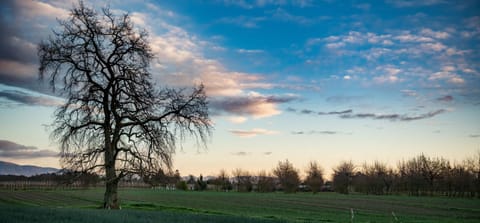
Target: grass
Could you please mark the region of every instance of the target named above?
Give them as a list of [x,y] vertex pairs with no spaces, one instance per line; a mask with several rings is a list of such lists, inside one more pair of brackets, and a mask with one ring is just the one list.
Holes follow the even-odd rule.
[[[349,211],[354,210],[354,222],[480,222],[480,200],[440,197],[379,196],[355,195],[344,195],[333,193],[322,193],[314,195],[307,193],[288,194],[278,193],[240,193],[164,191],[145,189],[123,189],[119,191],[123,210],[119,211],[94,210],[101,205],[103,193],[102,188],[88,190],[14,191],[0,191],[0,214],[3,220],[7,217],[14,222],[91,222],[90,217],[95,216],[95,222],[350,222],[351,215]],[[63,221],[54,221],[61,218]],[[38,219],[43,216],[43,221]]]

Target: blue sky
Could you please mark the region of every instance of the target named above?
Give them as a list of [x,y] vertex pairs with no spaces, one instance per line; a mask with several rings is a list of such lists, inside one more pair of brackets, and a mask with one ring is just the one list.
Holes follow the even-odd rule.
[[[306,0],[288,1],[255,0],[249,1],[138,1],[109,1],[110,8],[117,13],[129,12],[136,27],[149,31],[151,47],[156,55],[151,67],[154,80],[160,87],[165,85],[183,87],[204,82],[209,97],[215,128],[207,150],[195,147],[193,142],[187,140],[175,155],[174,166],[184,173],[212,175],[222,169],[270,170],[280,160],[288,159],[302,170],[310,160],[316,160],[328,171],[341,160],[352,160],[360,164],[365,161],[382,160],[394,166],[396,161],[422,153],[446,158],[458,162],[480,149],[480,6],[478,1],[448,1],[438,0],[416,1],[310,1]],[[48,127],[55,107],[62,103],[37,77],[36,43],[46,38],[57,25],[56,18],[65,19],[73,3],[66,1],[1,1],[0,68],[0,159],[9,161],[58,167],[57,145],[49,139]],[[86,2],[98,9],[106,3]]]

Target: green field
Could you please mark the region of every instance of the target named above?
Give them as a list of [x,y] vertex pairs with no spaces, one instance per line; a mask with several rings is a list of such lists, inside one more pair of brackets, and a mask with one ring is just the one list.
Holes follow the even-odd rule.
[[101,204],[103,189],[92,189],[88,190],[54,190],[0,191],[0,222],[248,222],[351,222],[351,209],[354,213],[354,222],[480,222],[480,199],[469,199],[438,197],[380,196],[356,195],[344,195],[333,193],[322,193],[314,195],[309,193],[286,194],[280,193],[245,193],[164,191],[145,189],[126,189],[120,190],[120,197],[122,201],[122,210],[116,211],[96,210]]

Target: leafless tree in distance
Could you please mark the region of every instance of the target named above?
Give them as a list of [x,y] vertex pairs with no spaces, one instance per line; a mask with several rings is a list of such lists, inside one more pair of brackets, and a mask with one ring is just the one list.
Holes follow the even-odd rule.
[[323,171],[322,169],[316,161],[311,161],[306,171],[307,175],[305,180],[305,184],[309,186],[313,193],[316,193],[320,191],[324,183],[323,175]]
[[280,183],[283,190],[288,193],[296,192],[300,183],[299,172],[298,170],[294,168],[293,164],[291,163],[287,160],[285,160],[285,162],[280,161],[277,166],[273,171],[273,173],[278,179]]
[[351,189],[352,183],[352,182],[354,175],[355,167],[352,161],[342,161],[338,166],[333,169],[333,178],[332,176],[334,190],[340,193],[348,194]]
[[207,101],[203,86],[194,87],[192,91],[165,88],[159,90],[152,84],[149,63],[154,57],[148,42],[147,32],[135,28],[128,14],[117,16],[108,8],[103,8],[100,12],[86,6],[80,1],[71,11],[68,19],[59,22],[60,26],[49,39],[40,43],[38,49],[40,63],[39,74],[41,78],[47,76],[53,90],[57,92],[66,99],[66,103],[56,110],[53,125],[52,137],[61,144],[61,162],[63,166],[79,171],[104,172],[106,179],[106,190],[104,196],[104,208],[113,209],[120,208],[117,193],[118,183],[121,178],[129,174],[142,174],[155,173],[162,168],[170,169],[177,144],[190,134],[203,144],[210,134],[212,126],[208,113]]

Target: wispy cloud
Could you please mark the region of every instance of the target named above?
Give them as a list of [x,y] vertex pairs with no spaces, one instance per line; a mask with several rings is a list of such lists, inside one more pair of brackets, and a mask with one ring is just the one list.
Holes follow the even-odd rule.
[[439,110],[432,111],[427,113],[417,115],[399,114],[383,114],[367,113],[363,113],[349,114],[341,115],[340,118],[347,119],[368,119],[379,120],[400,121],[412,121],[425,119],[432,118],[438,115],[446,112],[447,111],[443,109],[439,109]]
[[268,0],[220,0],[222,1],[218,1],[228,6],[235,6],[247,9],[262,8],[269,7],[287,6],[301,7],[299,8],[309,7],[313,5],[314,1],[310,0],[292,0],[288,1]]
[[255,129],[247,130],[229,130],[231,133],[237,136],[246,138],[253,137],[260,135],[267,135],[278,134],[278,132],[259,128],[253,128]]
[[316,114],[321,115],[338,115],[349,114],[353,112],[353,110],[352,109],[348,109],[348,110],[337,111],[323,112],[319,112]]
[[255,49],[238,49],[237,52],[241,54],[257,54],[264,53],[264,51],[263,50]]
[[418,95],[417,91],[408,89],[403,89],[405,90],[401,90],[402,95],[405,97],[417,97]]
[[228,119],[227,120],[231,122],[236,124],[243,123],[248,120],[248,118],[243,116],[230,116],[226,118]]
[[312,130],[310,131],[295,131],[291,132],[291,134],[296,135],[309,135],[316,134],[325,135],[329,135],[344,134],[343,132],[333,131],[322,131]]
[[288,112],[292,112],[301,114],[305,114],[322,115],[339,115],[352,113],[353,111],[352,109],[337,111],[321,112],[323,111],[316,111],[308,109],[303,109],[299,110],[294,108],[288,107],[287,110]]
[[5,140],[0,140],[0,157],[25,159],[32,158],[58,157],[58,152],[56,152],[49,150],[43,150],[36,148],[38,147],[30,146],[25,146],[11,141]]
[[[339,111],[335,111],[325,112],[320,111],[320,112],[308,109],[304,109],[300,110],[293,108],[288,107],[286,111],[293,112],[299,114],[304,114],[310,115],[308,114],[317,115],[336,115],[343,119],[371,119],[378,120],[401,121],[411,121],[424,119],[431,118],[447,111],[445,109],[441,109],[418,115],[400,114],[392,113],[394,114],[387,114],[365,113],[356,113],[351,109]],[[331,132],[325,130],[323,133],[327,134]],[[305,134],[305,132],[301,131],[297,134]]]
[[393,6],[401,8],[408,7],[414,7],[429,6],[447,3],[443,0],[425,0],[421,1],[413,0],[387,0],[386,2],[393,5]]
[[61,99],[48,96],[35,96],[29,93],[17,90],[2,90],[4,91],[0,91],[0,98],[4,98],[12,101],[27,105],[49,106],[59,106],[64,103]]
[[480,138],[480,134],[470,134],[469,137],[474,138]]
[[242,151],[237,152],[231,153],[232,155],[237,156],[245,156],[250,155],[250,153]]
[[445,102],[450,102],[454,100],[454,97],[450,95],[445,95],[445,96],[437,98],[436,100],[438,101]]

